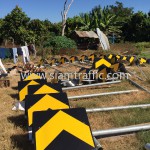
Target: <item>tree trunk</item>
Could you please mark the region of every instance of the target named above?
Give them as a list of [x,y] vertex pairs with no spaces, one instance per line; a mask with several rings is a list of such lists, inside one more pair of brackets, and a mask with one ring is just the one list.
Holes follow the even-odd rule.
[[74,0],[71,0],[70,4],[67,6],[67,4],[68,0],[65,0],[64,6],[64,10],[61,12],[62,20],[62,36],[66,35],[65,34],[66,23],[67,17],[68,12]]
[[34,57],[36,60],[37,53],[35,44],[35,40],[33,44],[34,44],[34,51],[35,49],[34,53]]
[[6,49],[8,41],[6,38],[4,44]]
[[66,22],[66,20],[64,20],[62,24],[62,36],[66,35],[65,34]]
[[62,36],[64,36],[65,32],[65,30],[66,26],[63,26],[62,31]]

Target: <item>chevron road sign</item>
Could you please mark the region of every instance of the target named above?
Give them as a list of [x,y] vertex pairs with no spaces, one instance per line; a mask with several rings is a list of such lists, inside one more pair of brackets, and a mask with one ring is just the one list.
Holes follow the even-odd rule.
[[51,84],[52,83],[46,83],[48,84],[38,85],[30,85],[28,88],[28,94],[32,94],[30,95],[35,94],[43,94],[54,93],[58,93],[62,92],[62,88],[60,84],[59,83],[55,83]]
[[20,73],[20,81],[24,81],[22,80],[26,81],[27,80],[40,79],[46,79],[46,77],[45,72],[38,72],[32,73],[28,72],[30,73]]
[[111,65],[111,63],[105,59],[103,58],[101,59],[97,60],[99,61],[94,62],[95,64],[94,65],[95,69],[96,69],[101,66],[104,65],[107,67],[110,67]]
[[50,109],[52,110],[61,109],[69,109],[69,103],[66,93],[54,93],[52,94],[48,94],[44,95],[46,94],[31,95],[27,95],[25,99],[25,114],[28,115],[28,126],[31,126],[32,124],[33,112],[36,111],[42,111]]
[[18,82],[18,86],[19,98],[20,101],[23,101],[26,95],[28,95],[28,86],[31,85],[37,85],[41,84],[39,85],[47,83],[47,81],[42,79],[37,79],[35,80],[21,81]]
[[34,112],[33,115],[33,138],[35,138],[35,140],[36,150],[93,150],[95,147],[92,135],[86,112],[84,108],[75,108],[75,109],[55,110],[51,110],[38,112]]

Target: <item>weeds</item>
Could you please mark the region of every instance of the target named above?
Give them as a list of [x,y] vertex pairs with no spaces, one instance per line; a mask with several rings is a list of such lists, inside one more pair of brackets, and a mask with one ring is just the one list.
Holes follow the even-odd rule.
[[118,127],[127,126],[139,124],[144,123],[148,123],[150,120],[150,110],[149,108],[145,109],[137,108],[139,109],[129,110],[119,111],[119,112],[117,111],[113,112],[112,115],[112,119],[114,124]]
[[134,45],[138,48],[141,47],[146,48],[150,48],[150,42],[139,42]]
[[136,136],[139,141],[141,146],[140,150],[145,150],[144,147],[144,146],[146,143],[150,143],[150,131],[142,131],[144,132],[140,132],[136,134]]

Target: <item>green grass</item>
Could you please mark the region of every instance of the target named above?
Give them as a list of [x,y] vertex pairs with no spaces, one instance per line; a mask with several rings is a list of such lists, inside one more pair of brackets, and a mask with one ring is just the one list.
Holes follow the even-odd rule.
[[136,56],[137,54],[139,58],[140,57],[150,58],[150,52],[149,54],[150,48],[150,42],[140,42],[135,44],[136,50],[134,53]]
[[[112,116],[111,120],[115,126],[120,127],[134,125],[145,123],[146,123],[150,122],[150,109],[134,109],[132,110],[118,111],[112,112],[111,116]],[[145,131],[141,132],[138,132],[136,135],[136,137],[139,142],[139,146],[138,150],[145,150],[144,147],[146,143],[150,143],[150,131]]]
[[146,48],[150,48],[150,42],[139,42],[134,45],[138,48],[141,47]]
[[133,102],[128,105],[137,105],[146,104],[150,104],[150,98],[146,98],[146,99],[141,100],[143,101],[137,102]]
[[144,132],[140,132],[136,134],[136,136],[139,141],[141,146],[140,150],[145,150],[144,147],[144,146],[146,143],[150,143],[150,131],[142,131]]
[[141,57],[142,57],[150,59],[150,50],[148,51],[142,51],[140,55],[138,56]]
[[5,66],[5,63],[13,63],[13,59],[7,58],[3,59],[2,58],[2,62]]
[[141,57],[150,58],[150,42],[138,42],[140,43],[136,43],[135,45],[137,49],[138,52],[139,50],[139,52],[138,56]]
[[150,122],[150,110],[149,108],[145,109],[137,108],[138,109],[126,110],[120,111],[116,111],[112,112],[111,117],[112,115],[112,120],[116,127],[128,126],[133,125],[144,123],[146,123]]

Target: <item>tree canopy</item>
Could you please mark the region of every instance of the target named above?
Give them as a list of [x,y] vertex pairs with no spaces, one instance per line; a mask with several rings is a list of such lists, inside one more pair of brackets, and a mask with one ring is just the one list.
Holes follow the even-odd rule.
[[[143,41],[150,41],[150,12],[146,14],[141,11],[134,13],[133,8],[124,7],[123,3],[117,1],[114,5],[109,5],[103,8],[100,5],[93,8],[90,12],[82,13],[82,12],[77,16],[71,18],[67,18],[65,26],[66,24],[65,36],[69,37],[74,30],[87,31],[93,30],[94,32],[98,28],[108,35],[114,35],[119,38],[128,41],[136,41],[134,42]],[[48,20],[33,19],[33,20],[29,18],[23,10],[17,5],[12,11],[3,18],[0,19],[0,41],[11,38],[18,44],[22,44],[25,42],[34,42],[40,45],[45,39],[49,39],[50,37],[59,36],[62,34],[62,22],[52,23]]]
[[27,16],[22,10],[22,9],[17,6],[11,11],[11,13],[6,16],[3,20],[3,24],[1,28],[3,38],[12,38],[19,43],[21,43],[24,39],[23,33],[24,34],[29,34],[27,28],[28,24],[30,20],[29,16],[28,18]]

